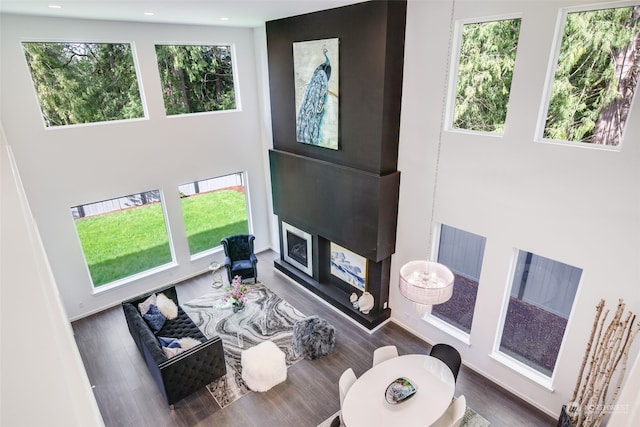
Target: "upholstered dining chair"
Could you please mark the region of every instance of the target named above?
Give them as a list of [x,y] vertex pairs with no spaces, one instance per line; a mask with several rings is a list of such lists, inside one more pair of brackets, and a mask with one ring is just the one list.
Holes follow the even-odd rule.
[[340,410],[341,408],[340,419],[340,425],[344,425],[344,422],[342,418],[342,408],[345,397],[348,391],[355,382],[356,382],[357,378],[352,368],[347,368],[342,374],[339,380]]
[[375,366],[380,363],[391,358],[398,357],[398,353],[397,348],[395,345],[386,346],[380,347],[374,350],[373,355],[373,361],[372,366]]
[[452,372],[454,377],[454,381],[457,381],[457,377],[461,366],[461,357],[458,351],[453,347],[448,344],[440,343],[433,346],[430,352],[430,356],[436,357],[442,361],[450,368]]
[[466,399],[464,394],[453,400],[443,415],[433,424],[429,427],[460,427],[466,410]]
[[257,265],[258,259],[254,252],[254,244],[255,236],[248,234],[238,234],[220,239],[223,246],[225,255],[225,264],[230,284],[234,276],[240,276],[242,280],[254,277],[254,282],[257,283]]

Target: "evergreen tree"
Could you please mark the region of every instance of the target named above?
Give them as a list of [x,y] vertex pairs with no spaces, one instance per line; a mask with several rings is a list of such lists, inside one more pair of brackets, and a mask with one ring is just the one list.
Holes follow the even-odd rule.
[[46,126],[57,126],[144,117],[131,48],[128,44],[24,42],[23,46]]
[[[618,145],[621,134],[635,89],[640,70],[640,7],[630,7],[571,13],[567,16],[544,133],[545,138],[578,142]],[[598,126],[602,131],[595,133]]]
[[454,127],[471,130],[490,132],[503,132],[506,116],[520,27],[520,18],[498,21],[468,24],[464,26],[461,43],[455,108]]
[[232,109],[235,109],[235,94],[230,46],[188,46],[156,45],[156,53],[163,89],[163,94],[166,113],[170,115]]

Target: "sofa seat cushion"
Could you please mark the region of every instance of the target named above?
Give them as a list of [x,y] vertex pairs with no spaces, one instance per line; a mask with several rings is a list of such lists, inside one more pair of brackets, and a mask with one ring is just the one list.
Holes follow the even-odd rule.
[[232,270],[236,271],[237,270],[252,270],[254,266],[250,260],[237,260],[239,261],[234,261],[232,264]]
[[184,312],[180,306],[178,306],[178,314],[176,318],[171,320],[167,319],[162,328],[156,334],[157,336],[173,338],[181,338],[188,337],[193,338],[202,342],[206,341],[206,338],[188,315]]

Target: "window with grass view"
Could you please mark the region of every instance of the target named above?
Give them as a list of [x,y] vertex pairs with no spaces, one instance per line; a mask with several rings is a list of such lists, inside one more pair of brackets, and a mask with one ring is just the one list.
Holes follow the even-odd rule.
[[554,72],[554,79],[546,113],[543,139],[610,146],[619,146],[640,75],[640,6],[625,7],[575,12],[566,15],[558,57]]
[[485,132],[500,133],[504,132],[508,104],[515,61],[521,20],[518,18],[476,23],[463,24],[460,44],[453,123],[454,128]]
[[144,117],[144,113],[131,46],[125,43],[22,42],[23,48],[37,96],[45,125],[50,127],[138,118]]
[[197,181],[179,186],[180,196],[190,253],[192,255],[220,246],[220,240],[224,237],[236,234],[245,234],[249,232],[248,214],[244,181],[242,172],[230,175]]
[[236,104],[231,45],[156,45],[155,48],[162,87],[166,115],[174,115],[236,109]]
[[499,351],[547,376],[552,375],[582,273],[582,269],[524,251],[519,251],[517,257],[509,300],[502,332]]
[[467,333],[470,333],[477,294],[486,238],[481,236],[448,226],[443,224],[441,227],[438,251],[438,262],[448,267],[454,274],[454,286],[452,298],[445,303],[433,306],[431,314],[436,317]]
[[173,256],[169,242],[164,212],[159,189],[146,192],[72,207],[71,210],[94,287],[98,287],[172,262]]

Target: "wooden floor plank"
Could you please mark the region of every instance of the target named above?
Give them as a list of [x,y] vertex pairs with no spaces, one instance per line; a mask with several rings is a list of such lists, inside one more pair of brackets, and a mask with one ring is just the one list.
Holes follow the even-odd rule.
[[[351,367],[359,377],[371,366],[373,349],[383,345],[396,345],[400,354],[429,352],[431,346],[391,321],[373,334],[368,333],[341,314],[321,302],[308,291],[273,269],[273,261],[278,255],[271,250],[259,254],[259,280],[305,315],[320,315],[336,327],[336,348],[328,356],[315,360],[303,360],[289,368],[287,380],[265,393],[251,393],[221,410],[211,395],[204,389],[177,403],[174,410],[170,409],[163,400],[130,336],[120,306],[112,308],[72,323],[76,340],[106,426],[199,426],[314,427],[339,410],[338,379],[344,370]],[[458,377],[456,395],[465,394],[469,406],[489,420],[492,427],[556,426],[555,420],[478,374],[463,366]],[[180,302],[187,302],[208,292],[212,281],[210,272],[184,282],[177,286]]]

